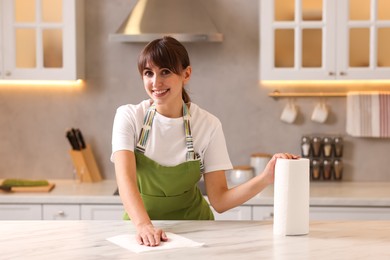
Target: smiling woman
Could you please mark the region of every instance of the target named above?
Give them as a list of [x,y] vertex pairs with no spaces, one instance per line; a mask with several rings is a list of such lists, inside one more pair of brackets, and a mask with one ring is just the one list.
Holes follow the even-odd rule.
[[136,105],[125,105],[118,108],[114,121],[112,143],[112,154],[111,159],[115,164],[115,168],[119,192],[126,211],[125,218],[131,218],[137,229],[136,237],[139,243],[149,246],[155,246],[167,239],[166,233],[152,224],[151,220],[213,220],[214,217],[209,205],[203,197],[197,185],[203,174],[209,201],[215,210],[220,213],[242,204],[273,182],[274,167],[277,158],[298,158],[289,154],[276,154],[270,161],[262,173],[249,181],[232,189],[228,189],[224,172],[232,168],[221,124],[218,118],[191,102],[184,88],[190,79],[192,71],[187,51],[183,45],[172,37],[164,37],[149,43],[140,54],[138,65],[145,89],[150,98]]

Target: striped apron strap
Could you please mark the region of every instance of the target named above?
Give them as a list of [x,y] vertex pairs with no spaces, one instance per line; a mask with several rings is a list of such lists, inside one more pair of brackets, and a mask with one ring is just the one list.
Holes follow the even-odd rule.
[[[193,142],[193,137],[192,137],[190,121],[191,117],[187,106],[183,101],[183,115],[185,132],[186,146],[187,148],[186,161],[190,161],[199,160],[200,162],[200,167],[201,173],[204,173],[204,167],[203,163],[199,154],[194,151]],[[145,149],[149,135],[153,122],[154,117],[156,112],[156,107],[153,103],[149,108],[144,118],[143,126],[139,135],[138,142],[136,146],[136,151],[137,151],[143,154],[145,153]]]
[[192,134],[191,131],[191,127],[190,122],[191,116],[188,109],[187,105],[183,102],[183,115],[185,131],[187,149],[186,160],[189,161],[199,160],[200,162],[200,169],[201,173],[204,173],[204,167],[203,162],[201,159],[200,155],[194,151],[193,140]]
[[153,119],[155,115],[156,111],[155,104],[152,104],[147,111],[147,112],[144,118],[143,126],[139,135],[138,142],[136,148],[137,151],[143,154],[145,153],[145,149],[148,137],[153,123]]

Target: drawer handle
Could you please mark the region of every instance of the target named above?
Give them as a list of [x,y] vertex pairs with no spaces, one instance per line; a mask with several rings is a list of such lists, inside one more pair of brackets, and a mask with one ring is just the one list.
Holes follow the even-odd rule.
[[65,216],[65,212],[62,210],[61,210],[57,212],[56,216],[61,216],[61,217]]

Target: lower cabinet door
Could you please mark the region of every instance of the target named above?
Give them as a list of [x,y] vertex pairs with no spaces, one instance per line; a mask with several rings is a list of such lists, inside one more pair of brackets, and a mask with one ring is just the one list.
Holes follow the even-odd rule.
[[81,208],[81,219],[84,220],[122,220],[123,218],[124,213],[124,209],[122,205],[82,205]]
[[0,205],[0,220],[41,220],[42,218],[42,206],[40,205],[22,204],[14,204],[10,205],[4,204],[6,205]]
[[80,218],[80,206],[78,205],[57,204],[56,204],[54,205],[43,205],[43,219],[46,220],[79,220]]
[[390,208],[370,207],[310,207],[310,220],[390,220]]
[[253,220],[272,220],[274,215],[273,210],[273,206],[253,206]]
[[212,210],[214,214],[215,220],[251,220],[252,216],[252,207],[250,206],[238,206],[238,207],[231,209],[221,214],[217,213],[213,208]]

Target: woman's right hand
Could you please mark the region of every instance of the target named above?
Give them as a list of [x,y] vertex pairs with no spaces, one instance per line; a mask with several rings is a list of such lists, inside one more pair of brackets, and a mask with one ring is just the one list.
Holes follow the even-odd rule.
[[151,223],[147,224],[144,224],[137,226],[137,232],[136,239],[139,244],[149,246],[157,246],[159,245],[161,241],[167,241],[168,239],[165,233],[162,229],[155,228]]

